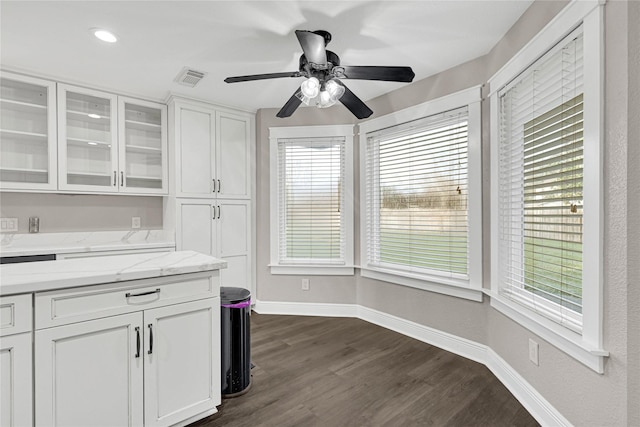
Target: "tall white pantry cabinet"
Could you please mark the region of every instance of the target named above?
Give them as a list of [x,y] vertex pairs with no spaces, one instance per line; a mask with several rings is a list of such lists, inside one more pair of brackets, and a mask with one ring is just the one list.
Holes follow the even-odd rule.
[[192,250],[211,255],[227,261],[227,268],[221,270],[221,286],[231,286],[249,289],[255,299],[255,210],[254,201],[255,185],[255,115],[173,95],[168,102],[169,109],[170,195],[165,206],[165,224],[174,227],[176,235],[176,250]]

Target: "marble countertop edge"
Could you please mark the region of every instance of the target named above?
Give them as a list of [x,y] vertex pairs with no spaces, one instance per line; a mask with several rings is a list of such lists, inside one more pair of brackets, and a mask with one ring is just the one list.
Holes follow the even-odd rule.
[[88,258],[3,265],[0,269],[0,295],[11,295],[110,283],[202,272],[218,270],[227,266],[227,262],[207,255],[191,251],[171,252],[121,255],[115,256]]

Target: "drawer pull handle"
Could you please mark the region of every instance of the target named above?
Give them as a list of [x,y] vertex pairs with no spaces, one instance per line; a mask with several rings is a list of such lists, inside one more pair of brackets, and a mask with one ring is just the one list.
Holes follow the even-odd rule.
[[157,290],[145,292],[137,294],[126,293],[125,296],[126,298],[143,296],[148,295],[154,294],[158,293],[159,294],[161,290],[160,288],[155,289]]
[[140,344],[141,346],[140,337],[140,329],[139,327],[135,327],[136,335],[136,347],[137,349],[135,357],[138,358],[140,357]]
[[151,355],[153,350],[153,337],[152,324],[148,324],[149,332],[150,333],[149,346],[148,354]]

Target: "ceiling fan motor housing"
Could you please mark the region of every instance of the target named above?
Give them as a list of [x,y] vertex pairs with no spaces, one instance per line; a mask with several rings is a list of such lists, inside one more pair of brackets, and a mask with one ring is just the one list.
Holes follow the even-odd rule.
[[339,71],[340,61],[338,55],[331,51],[326,51],[327,61],[326,67],[324,64],[319,64],[309,63],[305,55],[301,54],[299,61],[299,70],[302,75],[308,78],[315,77],[322,82],[335,77],[341,77],[333,71]]

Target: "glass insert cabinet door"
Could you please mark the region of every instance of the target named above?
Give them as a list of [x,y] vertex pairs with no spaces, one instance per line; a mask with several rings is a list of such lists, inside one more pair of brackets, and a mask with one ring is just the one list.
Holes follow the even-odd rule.
[[118,172],[117,119],[117,95],[58,84],[58,101],[59,183],[61,189],[103,192],[118,192],[121,182]]
[[159,104],[122,97],[119,97],[118,111],[119,115],[119,161],[121,185],[120,191],[136,193],[167,193],[167,137],[166,133],[167,113],[166,106]]
[[56,173],[57,160],[56,153],[55,86],[54,82],[3,72],[0,78],[0,188],[5,189],[32,190],[53,190],[57,188]]

